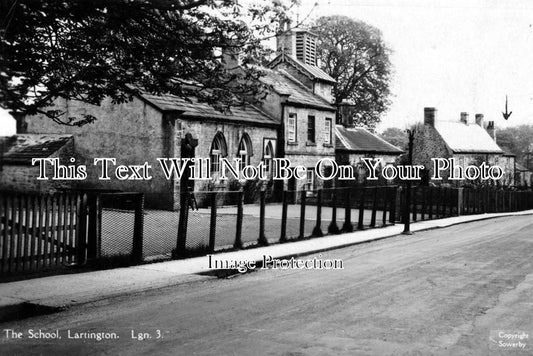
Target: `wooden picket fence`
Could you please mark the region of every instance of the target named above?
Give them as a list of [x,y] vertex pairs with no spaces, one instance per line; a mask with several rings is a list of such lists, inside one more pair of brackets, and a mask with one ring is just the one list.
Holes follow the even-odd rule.
[[85,259],[86,235],[79,232],[86,228],[86,214],[82,213],[86,203],[87,195],[66,193],[42,195],[0,192],[0,275],[47,269],[56,267],[76,264]]

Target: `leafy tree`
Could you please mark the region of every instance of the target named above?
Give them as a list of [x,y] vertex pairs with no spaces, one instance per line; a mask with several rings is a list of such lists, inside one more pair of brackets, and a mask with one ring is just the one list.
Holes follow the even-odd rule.
[[406,131],[395,127],[385,129],[382,134],[379,136],[382,138],[393,145],[394,145],[402,149],[406,150],[408,145],[408,137]]
[[533,125],[519,125],[519,126],[496,130],[496,134],[497,144],[503,149],[515,154],[517,162],[523,163],[527,168],[528,164],[527,160],[530,159],[529,167],[533,169]]
[[[186,98],[193,95],[223,111],[236,104],[235,97],[255,98],[263,89],[256,79],[261,73],[248,64],[265,55],[261,43],[261,37],[276,29],[276,24],[283,20],[288,7],[279,1],[246,7],[240,6],[237,0],[57,0],[40,1],[27,0],[1,0],[0,8],[0,105],[14,113],[32,114],[41,113],[60,124],[81,125],[96,119],[90,116],[79,118],[67,117],[65,112],[46,110],[57,96],[97,105],[108,96],[116,103],[129,101],[140,88],[154,94],[168,93]],[[227,70],[221,60],[223,50],[238,54],[242,59],[242,70]]]
[[389,58],[390,51],[383,41],[380,30],[363,22],[354,20],[345,16],[325,16],[316,20],[312,28],[319,35],[318,54],[322,68],[338,82],[334,87],[334,96],[337,107],[344,101],[352,104],[351,113],[355,126],[365,126],[373,130],[380,121],[380,115],[389,107],[389,86],[391,71],[391,66]]

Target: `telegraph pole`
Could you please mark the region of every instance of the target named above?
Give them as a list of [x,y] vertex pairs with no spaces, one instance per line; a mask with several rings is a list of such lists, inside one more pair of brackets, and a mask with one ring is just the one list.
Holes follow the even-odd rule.
[[[411,199],[411,195],[412,185],[411,180],[407,180],[406,184],[405,199],[405,204],[403,208],[404,231],[401,233],[408,235],[413,234],[410,230],[410,215]],[[411,129],[407,129],[408,136],[409,140],[408,147],[408,165],[413,165],[413,147],[414,137],[416,130],[415,128]]]

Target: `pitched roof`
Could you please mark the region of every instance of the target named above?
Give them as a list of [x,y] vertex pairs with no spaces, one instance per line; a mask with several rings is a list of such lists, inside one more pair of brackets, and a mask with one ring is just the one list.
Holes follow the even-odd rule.
[[207,103],[200,102],[194,97],[190,97],[190,102],[180,97],[168,94],[159,95],[155,95],[144,92],[139,96],[162,112],[179,111],[182,117],[191,119],[202,120],[210,120],[208,119],[251,123],[271,126],[275,126],[279,125],[279,121],[271,117],[259,109],[252,105],[240,106],[231,107],[230,111],[225,113],[217,110]]
[[517,162],[516,163],[515,167],[516,171],[525,172],[531,171],[528,168]]
[[325,110],[332,111],[337,110],[331,104],[321,97],[315,94],[311,91],[295,78],[288,73],[282,70],[262,69],[265,75],[259,79],[266,84],[272,86],[273,90],[280,95],[288,95],[287,103],[312,107]]
[[0,160],[2,163],[19,164],[26,164],[31,165],[32,158],[45,158],[49,157],[65,145],[68,141],[72,139],[73,135],[31,134],[21,134],[7,137],[0,137]]
[[335,129],[336,139],[336,150],[348,151],[356,153],[384,153],[396,155],[400,155],[404,152],[399,148],[389,143],[383,139],[364,128],[347,128],[341,125],[336,125]]
[[489,135],[484,128],[476,124],[465,124],[461,122],[435,121],[435,126],[436,129],[443,139],[448,147],[455,153],[498,153],[500,154],[504,152]]
[[273,68],[280,63],[285,62],[290,64],[294,66],[298,70],[304,74],[312,79],[317,79],[323,81],[329,82],[333,84],[337,81],[329,75],[318,67],[306,64],[299,60],[283,53],[281,53],[268,64],[268,68]]

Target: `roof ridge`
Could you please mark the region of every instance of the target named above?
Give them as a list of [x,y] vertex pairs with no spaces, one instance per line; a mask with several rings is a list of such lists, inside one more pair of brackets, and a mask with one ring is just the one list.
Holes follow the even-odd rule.
[[[286,54],[286,53],[282,52],[276,56],[276,57],[266,65],[272,69],[278,62],[287,61],[288,63],[292,63],[301,68],[298,70],[311,79],[317,79],[335,83],[335,79],[319,67],[315,66],[307,65],[309,64],[304,63],[298,59]],[[314,74],[308,67],[311,67],[317,71],[322,72],[323,76],[321,77]]]
[[382,141],[386,144],[399,150],[404,151],[399,147],[395,145],[392,144],[381,137],[377,134],[375,134],[371,132],[367,129],[363,127],[360,127],[364,130],[378,139]]
[[278,69],[277,71],[284,76],[291,80],[298,85],[304,90],[308,92],[310,94],[314,96],[324,103],[332,107],[333,109],[333,105],[325,99],[319,95],[318,95],[311,90],[300,81],[298,79],[291,75],[289,73],[282,69]]
[[479,125],[474,123],[467,125],[459,121],[436,121],[434,128],[441,138],[448,149],[455,153],[482,153],[484,154],[491,153],[504,154],[503,150],[485,129]]
[[340,140],[344,146],[348,149],[352,149],[351,145],[349,143],[346,139],[342,134],[340,130],[339,131],[339,126],[342,128],[346,128],[345,127],[341,125],[335,125],[335,131],[338,135],[340,139]]

